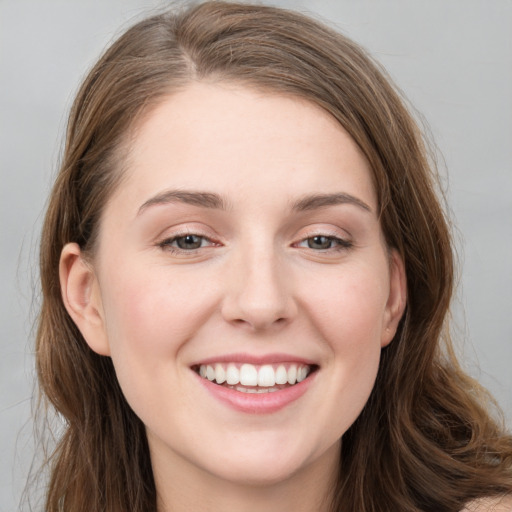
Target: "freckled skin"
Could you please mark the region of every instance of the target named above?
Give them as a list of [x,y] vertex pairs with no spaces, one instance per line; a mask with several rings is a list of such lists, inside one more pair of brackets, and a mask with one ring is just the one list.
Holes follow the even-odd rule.
[[[375,211],[377,206],[369,165],[354,142],[333,118],[316,106],[298,99],[260,93],[229,85],[196,84],[167,99],[145,118],[131,147],[127,176],[110,200],[102,218],[93,294],[102,320],[103,338],[87,339],[95,349],[111,356],[128,402],[147,427],[154,472],[161,499],[205,486],[284,486],[292,480],[297,489],[310,489],[306,482],[328,481],[338,461],[339,439],[360,413],[375,382],[381,348],[391,341],[405,303],[403,267],[395,254],[390,258]],[[301,398],[273,414],[247,415],[226,406],[205,391],[190,368],[195,361],[234,352],[258,355],[285,353],[315,361],[319,368],[313,384]],[[168,189],[203,191],[223,195],[229,208],[221,210],[180,203],[156,204],[137,212],[144,202]],[[299,212],[290,210],[290,204],[307,194],[349,193],[370,205],[371,213],[349,203]],[[176,243],[163,247],[160,242],[191,232],[205,238],[199,250],[175,252]],[[311,249],[303,240],[319,235],[351,241],[351,249],[335,245],[326,250]],[[326,492],[320,483],[311,493]]]

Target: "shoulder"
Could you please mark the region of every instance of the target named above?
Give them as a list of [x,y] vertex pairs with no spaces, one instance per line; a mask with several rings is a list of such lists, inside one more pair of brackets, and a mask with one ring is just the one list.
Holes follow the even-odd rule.
[[467,504],[465,508],[460,512],[512,512],[512,495],[502,497],[494,498],[484,498],[473,501]]

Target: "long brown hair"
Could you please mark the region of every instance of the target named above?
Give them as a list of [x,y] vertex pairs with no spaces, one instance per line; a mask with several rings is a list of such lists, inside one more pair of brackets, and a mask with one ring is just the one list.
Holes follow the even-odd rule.
[[486,411],[486,394],[477,383],[464,374],[456,362],[447,332],[447,317],[454,281],[453,258],[449,229],[436,192],[436,174],[428,158],[420,131],[384,71],[354,42],[307,17],[274,7],[207,1],[177,13],[166,13],[148,18],[128,30],[105,53],[86,78],[72,107],[61,168],[51,195],[42,235],[40,261],[43,301],[37,336],[37,368],[42,394],[64,420],[65,429],[48,464],[50,472],[46,511],[155,512],[156,496],[144,426],[130,409],[117,383],[111,359],[92,353],[67,313],[61,297],[58,269],[61,250],[67,242],[77,242],[84,251],[94,251],[99,220],[109,196],[122,178],[121,170],[127,138],[139,119],[160,100],[194,80],[227,81],[309,100],[332,114],[358,144],[370,162],[379,201],[381,225],[388,244],[399,251],[407,268],[408,304],[394,341],[384,349],[376,385],[361,415],[343,437],[339,479],[333,493],[332,511],[459,511],[472,498],[512,492],[512,441]]

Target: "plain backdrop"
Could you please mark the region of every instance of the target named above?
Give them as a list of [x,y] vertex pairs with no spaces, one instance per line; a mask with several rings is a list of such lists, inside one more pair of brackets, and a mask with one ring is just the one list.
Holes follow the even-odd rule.
[[[440,161],[456,231],[461,280],[454,310],[457,340],[466,368],[494,393],[512,425],[512,151],[512,0],[281,0],[272,3],[312,13],[360,42],[385,66],[428,125],[439,150]],[[145,0],[0,0],[0,388],[0,512],[16,511],[34,449],[30,416],[33,391],[33,324],[37,311],[37,242],[44,205],[60,153],[67,110],[80,81],[106,44],[145,12],[164,6],[166,2]]]

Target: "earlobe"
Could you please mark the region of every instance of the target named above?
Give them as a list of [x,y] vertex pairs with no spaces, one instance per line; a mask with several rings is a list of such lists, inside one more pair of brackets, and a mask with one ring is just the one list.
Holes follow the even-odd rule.
[[59,268],[59,274],[62,298],[66,309],[87,343],[92,350],[101,355],[110,355],[110,350],[106,333],[101,298],[98,281],[93,269],[84,259],[77,243],[70,243],[65,245],[61,253]]
[[392,341],[405,310],[407,299],[407,288],[405,266],[401,257],[396,250],[392,250],[390,254],[390,283],[388,300],[386,306],[381,344],[382,348],[386,346]]

